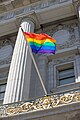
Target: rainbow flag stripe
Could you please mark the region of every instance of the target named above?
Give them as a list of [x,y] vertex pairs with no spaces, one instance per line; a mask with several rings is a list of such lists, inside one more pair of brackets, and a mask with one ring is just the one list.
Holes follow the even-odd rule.
[[56,40],[55,39],[51,37],[46,34],[38,34],[32,33],[24,32],[24,34],[32,50],[32,52],[37,53],[51,53],[55,54],[56,46]]

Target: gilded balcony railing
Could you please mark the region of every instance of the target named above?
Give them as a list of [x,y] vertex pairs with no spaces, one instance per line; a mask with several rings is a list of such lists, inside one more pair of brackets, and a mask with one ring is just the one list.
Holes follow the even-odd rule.
[[63,93],[56,95],[52,95],[54,94],[50,95],[41,97],[31,101],[20,102],[14,103],[9,104],[0,106],[0,117],[15,115],[17,114],[26,112],[26,113],[30,112],[43,110],[47,109],[51,109],[57,107],[67,105],[73,103],[79,102],[80,100],[80,91],[78,90],[74,91],[68,92],[67,93]]

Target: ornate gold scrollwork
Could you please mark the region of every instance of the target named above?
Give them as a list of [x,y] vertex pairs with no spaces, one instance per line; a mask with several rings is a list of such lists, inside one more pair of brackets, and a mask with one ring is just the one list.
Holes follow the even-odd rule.
[[45,96],[41,98],[37,99],[33,102],[26,102],[21,105],[19,105],[15,107],[7,107],[6,110],[6,114],[8,115],[17,114],[23,112],[35,111],[36,109],[36,111],[39,110],[47,109],[54,108],[54,107],[62,105],[67,104],[74,102],[80,101],[80,93],[79,92],[76,92],[72,93],[67,93],[63,95],[55,96],[50,95],[52,96]]

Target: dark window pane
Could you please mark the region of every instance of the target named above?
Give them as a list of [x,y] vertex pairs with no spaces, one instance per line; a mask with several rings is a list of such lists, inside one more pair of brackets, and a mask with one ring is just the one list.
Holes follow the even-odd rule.
[[0,92],[1,92],[5,91],[6,87],[6,84],[2,84],[4,85],[0,85]]
[[63,85],[75,82],[75,77],[70,77],[72,78],[66,78],[62,80],[59,80],[59,85]]
[[3,100],[4,96],[4,94],[5,92],[1,93],[0,94],[0,100]]
[[59,78],[62,79],[67,77],[74,76],[74,69],[66,69],[68,70],[60,71],[59,74]]
[[75,82],[74,68],[73,66],[71,67],[66,68],[68,67],[65,68],[65,69],[57,71],[59,72],[59,78],[58,76],[59,84],[57,85],[62,85],[69,84]]

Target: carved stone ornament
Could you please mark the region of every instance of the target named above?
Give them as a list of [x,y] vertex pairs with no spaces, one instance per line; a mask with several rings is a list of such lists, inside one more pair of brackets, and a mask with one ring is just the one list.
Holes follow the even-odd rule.
[[1,40],[0,43],[0,65],[6,64],[10,64],[13,50],[13,45],[10,40],[9,40],[5,39],[7,40]]
[[53,95],[45,96],[35,100],[35,101],[30,102],[26,102],[22,103],[24,102],[19,103],[15,103],[11,105],[10,103],[10,105],[6,105],[4,108],[4,110],[3,110],[5,114],[3,114],[4,116],[9,115],[13,115],[25,112],[29,112],[41,110],[55,108],[56,106],[60,106],[65,105],[71,103],[80,101],[80,91],[74,91],[76,92],[67,93],[59,95]]
[[56,32],[55,32],[53,36],[53,38],[57,40],[57,44],[62,44],[67,41],[69,40],[70,34],[67,30],[60,30]]
[[56,44],[57,47],[57,50],[60,50],[66,48],[72,47],[76,45],[79,45],[80,43],[79,28],[79,23],[76,21],[73,22],[72,20],[72,23],[67,23],[65,22],[64,24],[53,26],[50,27],[45,29],[45,32],[51,36],[56,39],[57,46]]
[[4,58],[8,58],[12,53],[13,48],[12,47],[11,45],[5,45],[7,46],[3,46],[0,50],[0,61],[6,59]]

